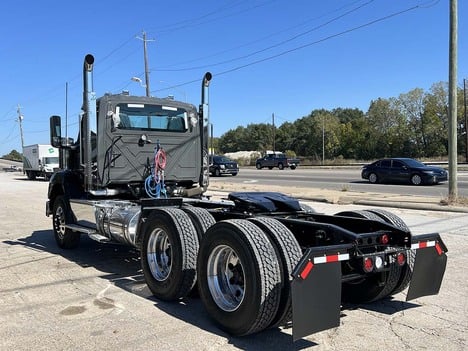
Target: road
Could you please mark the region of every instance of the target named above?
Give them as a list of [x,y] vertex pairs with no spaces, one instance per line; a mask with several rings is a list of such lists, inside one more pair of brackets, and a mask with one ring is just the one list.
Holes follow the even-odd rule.
[[[362,192],[370,191],[378,193],[389,193],[396,194],[434,196],[442,198],[448,196],[448,182],[443,183],[436,185],[429,185],[417,186],[402,184],[398,185],[388,184],[370,184],[368,181],[361,179],[359,168],[342,168],[338,167],[332,168],[310,168],[300,167],[294,170],[287,169],[283,170],[274,169],[270,170],[266,169],[259,170],[249,167],[241,167],[238,175],[234,177],[228,176],[224,176],[219,178],[211,177],[209,182],[213,182],[229,180],[229,182],[269,185],[276,185],[308,188],[321,188],[331,190],[342,190]],[[457,176],[458,184],[458,196],[468,197],[468,171],[460,171]]]
[[[273,329],[246,337],[231,337],[217,328],[207,315],[199,299],[195,295],[176,303],[166,303],[153,298],[143,280],[137,251],[123,246],[100,244],[85,237],[77,250],[61,250],[57,248],[51,228],[51,219],[45,216],[45,205],[48,182],[42,181],[28,181],[22,173],[0,172],[0,328],[0,350],[119,350],[123,351],[154,350],[197,350],[222,351],[237,350],[260,351],[309,350],[313,351],[424,350],[460,351],[468,349],[468,282],[466,275],[468,244],[466,213],[457,213],[391,209],[393,213],[401,217],[415,234],[440,232],[449,250],[447,271],[439,295],[420,298],[404,303],[405,293],[399,293],[392,299],[364,305],[348,306],[341,311],[341,327],[317,333],[293,343],[290,329]],[[345,210],[361,209],[361,206],[321,203],[310,203],[317,211],[330,214]]]

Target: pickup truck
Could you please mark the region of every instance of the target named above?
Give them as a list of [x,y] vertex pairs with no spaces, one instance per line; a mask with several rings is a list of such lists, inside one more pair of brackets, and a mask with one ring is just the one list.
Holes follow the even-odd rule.
[[256,168],[261,169],[265,167],[272,169],[275,167],[279,168],[281,170],[288,167],[293,170],[299,165],[299,160],[297,159],[288,158],[284,153],[267,153],[265,156],[256,160]]

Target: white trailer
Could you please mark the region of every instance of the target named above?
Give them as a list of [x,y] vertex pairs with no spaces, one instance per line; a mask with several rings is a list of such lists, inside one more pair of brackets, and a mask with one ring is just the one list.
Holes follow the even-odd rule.
[[29,179],[33,180],[37,177],[42,177],[49,179],[55,171],[59,170],[59,150],[51,145],[45,144],[32,144],[34,145],[25,146],[23,150],[23,169]]

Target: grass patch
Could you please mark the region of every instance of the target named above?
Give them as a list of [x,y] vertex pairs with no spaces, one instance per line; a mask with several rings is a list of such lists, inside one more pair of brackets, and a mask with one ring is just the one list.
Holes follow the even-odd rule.
[[443,205],[462,206],[468,206],[468,197],[450,197],[450,196],[440,200],[440,204]]

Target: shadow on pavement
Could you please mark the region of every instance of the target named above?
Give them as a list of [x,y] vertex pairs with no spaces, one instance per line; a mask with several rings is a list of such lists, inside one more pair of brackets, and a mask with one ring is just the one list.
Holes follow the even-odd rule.
[[231,344],[244,350],[299,350],[317,345],[315,343],[302,339],[293,343],[291,335],[283,332],[280,328],[266,330],[260,333],[242,337],[233,337],[219,329],[207,314],[201,300],[197,298],[196,292],[190,296],[178,302],[168,302],[157,300],[151,293],[146,284],[141,270],[139,254],[138,250],[129,246],[114,244],[102,244],[82,235],[79,248],[72,250],[62,250],[56,244],[52,230],[40,230],[33,232],[30,236],[13,240],[4,240],[3,243],[10,245],[20,245],[36,251],[41,251],[60,256],[85,268],[91,267],[103,273],[100,278],[105,279],[121,289],[152,301],[157,308],[174,317],[214,334],[227,338]]

